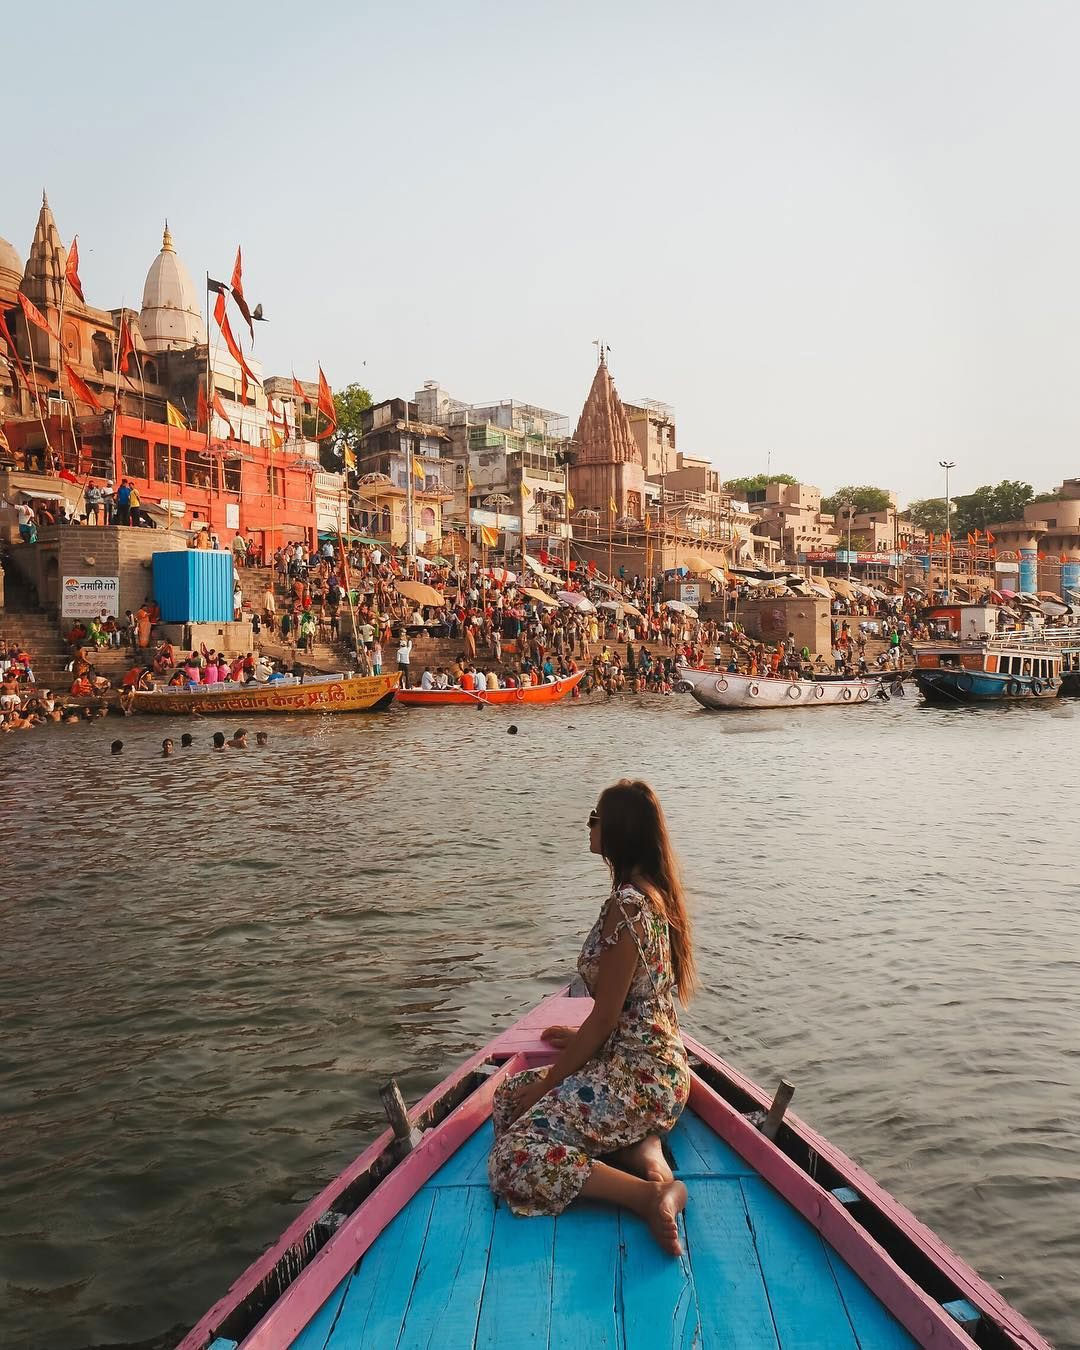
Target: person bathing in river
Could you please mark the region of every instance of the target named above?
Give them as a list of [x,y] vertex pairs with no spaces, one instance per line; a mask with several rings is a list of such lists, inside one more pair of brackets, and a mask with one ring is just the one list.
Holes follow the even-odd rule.
[[685,1005],[696,984],[692,937],[675,858],[659,801],[645,782],[623,780],[604,791],[589,818],[590,851],[602,855],[611,870],[613,888],[583,946],[577,967],[595,1002],[579,1031],[551,1026],[542,1035],[561,1052],[551,1067],[512,1075],[497,1090],[493,1110],[495,1141],[488,1163],[491,1187],[519,1215],[558,1214],[579,1196],[628,1208],[646,1221],[660,1246],[672,1256],[681,1252],[676,1219],[688,1200],[685,1186],[674,1178],[662,1152],[660,1136],[673,1128],[687,1100],[690,1078],[675,1005],[676,994]]

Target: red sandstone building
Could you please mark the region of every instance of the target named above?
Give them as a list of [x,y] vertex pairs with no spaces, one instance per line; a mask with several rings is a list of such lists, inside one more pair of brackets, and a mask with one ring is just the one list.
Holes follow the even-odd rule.
[[[168,227],[145,281],[141,310],[99,310],[83,302],[64,278],[68,258],[47,200],[43,200],[25,268],[13,246],[0,238],[0,307],[16,351],[0,336],[0,459],[8,491],[44,492],[41,475],[57,480],[53,491],[81,515],[86,484],[132,479],[152,520],[194,531],[206,524],[226,547],[238,531],[254,538],[265,554],[286,540],[315,544],[318,523],[327,521],[335,486],[320,470],[316,447],[289,429],[301,425],[293,394],[275,380],[275,418],[288,426],[279,433],[272,425],[265,388],[251,381],[244,390],[240,369],[226,350],[208,342],[201,298],[175,249]],[[126,375],[116,370],[121,324],[126,323],[133,346]],[[44,317],[51,333],[31,322],[18,299],[21,292]],[[212,409],[208,426],[196,427],[201,396]],[[170,402],[188,426],[170,426],[165,411]],[[78,390],[80,381],[100,406],[95,409]],[[248,368],[261,377],[260,365],[252,356]]]

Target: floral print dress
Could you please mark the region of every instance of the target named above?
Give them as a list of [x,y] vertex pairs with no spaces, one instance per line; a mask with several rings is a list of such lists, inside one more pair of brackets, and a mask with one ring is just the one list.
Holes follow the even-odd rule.
[[[597,1158],[674,1127],[689,1094],[689,1070],[674,1003],[674,982],[667,923],[649,896],[629,884],[612,891],[584,944],[577,967],[591,994],[594,990],[602,954],[628,928],[638,947],[639,959],[616,1027],[595,1056],[514,1121],[510,1097],[519,1085],[536,1081],[543,1071],[529,1070],[509,1077],[496,1092],[493,1110],[495,1141],[489,1160],[490,1185],[518,1215],[558,1214],[575,1199]],[[618,910],[616,922],[607,938],[602,932],[613,905]]]

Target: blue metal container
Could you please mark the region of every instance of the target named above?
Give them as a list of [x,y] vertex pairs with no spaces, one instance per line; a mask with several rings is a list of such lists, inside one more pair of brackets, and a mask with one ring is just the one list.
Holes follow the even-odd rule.
[[164,622],[230,622],[233,618],[233,558],[231,552],[213,550],[187,549],[153,554],[153,594]]

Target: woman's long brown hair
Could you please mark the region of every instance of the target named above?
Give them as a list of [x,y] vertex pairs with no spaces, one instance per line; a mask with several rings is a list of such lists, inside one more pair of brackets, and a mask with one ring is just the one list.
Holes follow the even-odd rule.
[[601,792],[598,805],[601,851],[611,870],[614,883],[618,886],[638,880],[647,884],[662,908],[668,925],[675,986],[681,1002],[685,1005],[693,993],[697,979],[691,931],[678,865],[660,804],[651,787],[645,781],[624,779]]

